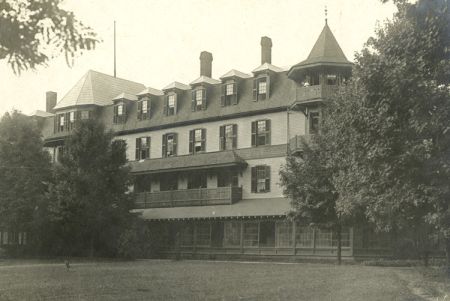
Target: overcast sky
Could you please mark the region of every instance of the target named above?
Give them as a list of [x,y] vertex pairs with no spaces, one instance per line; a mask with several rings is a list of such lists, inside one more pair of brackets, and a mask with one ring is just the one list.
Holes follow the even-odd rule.
[[199,76],[199,53],[205,49],[213,54],[213,77],[218,78],[232,68],[249,73],[260,64],[260,38],[265,35],[272,38],[272,64],[282,67],[288,67],[306,58],[324,25],[324,6],[328,6],[328,24],[348,59],[353,61],[354,53],[360,50],[369,37],[374,33],[377,23],[392,17],[396,9],[392,3],[382,4],[380,0],[192,0],[68,0],[63,4],[81,20],[94,29],[104,41],[95,50],[84,54],[75,61],[75,66],[69,68],[62,57],[51,61],[48,67],[42,67],[35,71],[24,72],[19,76],[14,75],[4,60],[0,62],[0,114],[15,108],[28,114],[38,109],[45,110],[45,92],[50,90],[58,92],[58,101],[90,69],[109,74],[113,74],[113,20],[117,21],[117,76],[159,89],[175,80],[187,84]]

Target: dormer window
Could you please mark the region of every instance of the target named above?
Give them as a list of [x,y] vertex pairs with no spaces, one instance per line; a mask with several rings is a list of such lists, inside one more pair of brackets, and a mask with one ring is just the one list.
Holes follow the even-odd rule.
[[143,120],[150,119],[150,99],[146,98],[142,98],[144,99],[139,100],[137,104],[138,105],[138,109],[137,116],[138,120]]
[[123,103],[119,103],[114,106],[114,124],[123,123],[126,121],[126,108],[124,104]]
[[261,76],[255,79],[254,78],[253,89],[253,100],[256,101],[268,99],[270,96],[270,77],[267,75],[263,76]]
[[193,112],[195,111],[206,110],[206,89],[202,87],[200,88],[198,88],[192,91],[192,107],[191,107]]
[[222,106],[236,105],[238,103],[237,88],[237,84],[234,80],[230,82],[227,82],[224,84],[222,86],[221,107]]
[[163,109],[164,115],[168,116],[175,115],[177,112],[177,94],[173,93],[166,96],[164,110]]

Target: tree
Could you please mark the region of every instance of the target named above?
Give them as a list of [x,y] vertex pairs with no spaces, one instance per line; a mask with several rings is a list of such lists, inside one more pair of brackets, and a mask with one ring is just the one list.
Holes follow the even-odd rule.
[[36,120],[24,115],[17,111],[9,113],[5,113],[0,122],[0,229],[18,232],[26,232],[28,235],[28,242],[36,242],[39,238],[39,232],[35,226],[37,222],[36,215],[40,207],[45,201],[46,194],[51,177],[50,155],[44,150],[40,130],[37,124]]
[[62,245],[61,251],[68,255],[84,255],[87,249],[90,256],[98,255],[107,256],[117,255],[118,239],[132,221],[134,216],[130,211],[133,206],[133,198],[127,193],[130,183],[129,168],[126,164],[126,144],[119,140],[113,140],[113,132],[106,132],[103,125],[93,120],[87,120],[79,123],[65,142],[64,150],[60,164],[55,167],[55,185],[51,187],[49,210],[52,222]]
[[281,184],[283,187],[284,195],[290,198],[293,209],[290,214],[291,218],[314,225],[331,228],[337,234],[338,250],[337,255],[338,263],[341,264],[341,232],[345,217],[338,213],[336,206],[338,195],[332,181],[333,173],[334,175],[333,166],[329,164],[329,153],[326,142],[320,135],[316,135],[309,141],[304,140],[301,142],[303,150],[301,158],[294,156],[288,156],[286,160],[286,164],[281,168],[280,173]]
[[93,49],[99,41],[96,34],[91,29],[75,18],[73,13],[60,8],[61,0],[48,0],[42,1],[20,0],[6,0],[0,2],[0,60],[5,59],[16,74],[29,69],[34,69],[40,65],[44,65],[52,58],[64,53],[68,66],[72,65],[74,57],[82,53],[83,51]]
[[381,229],[389,231],[412,228],[418,230],[429,225],[435,227],[447,240],[447,257],[450,265],[450,150],[450,20],[448,5],[445,1],[434,1],[422,0],[415,4],[396,0],[398,11],[392,20],[377,30],[375,37],[370,38],[364,49],[357,55],[352,81],[325,108],[324,133],[331,152],[331,161],[339,172],[333,176],[333,184],[339,196],[337,203],[338,211],[362,211],[369,221]]

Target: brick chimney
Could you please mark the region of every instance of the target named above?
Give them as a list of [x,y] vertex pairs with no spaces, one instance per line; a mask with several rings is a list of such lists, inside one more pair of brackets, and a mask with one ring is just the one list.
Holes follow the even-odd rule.
[[212,65],[213,57],[211,53],[206,51],[202,51],[200,55],[200,76],[203,76],[212,77]]
[[52,91],[47,91],[46,94],[46,112],[52,113],[57,101],[57,93]]
[[271,56],[272,40],[268,37],[265,36],[261,37],[261,64],[267,63],[271,64]]

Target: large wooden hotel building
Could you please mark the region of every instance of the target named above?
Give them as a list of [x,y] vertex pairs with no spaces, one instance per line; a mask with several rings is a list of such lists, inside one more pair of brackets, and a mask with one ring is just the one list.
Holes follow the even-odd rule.
[[[63,148],[64,140],[78,120],[93,118],[99,120],[115,132],[116,138],[127,142],[127,157],[135,177],[136,209],[161,236],[160,256],[168,257],[181,253],[182,257],[205,258],[286,257],[290,258],[335,256],[337,244],[331,229],[309,226],[300,221],[288,221],[285,216],[290,209],[290,200],[284,197],[279,182],[279,171],[288,153],[301,154],[300,138],[320,132],[321,103],[336,91],[337,87],[351,76],[352,63],[348,61],[326,23],[307,59],[286,70],[273,65],[271,61],[272,40],[267,37],[261,37],[261,64],[249,73],[233,69],[216,79],[212,78],[212,53],[206,52],[200,53],[200,76],[188,84],[173,82],[160,90],[94,71],[88,71],[59,102],[54,92],[47,92],[47,112],[39,112],[35,115],[41,122],[45,145],[56,161]],[[360,229],[349,227],[342,231],[343,256],[349,258],[383,252],[384,243]]]

